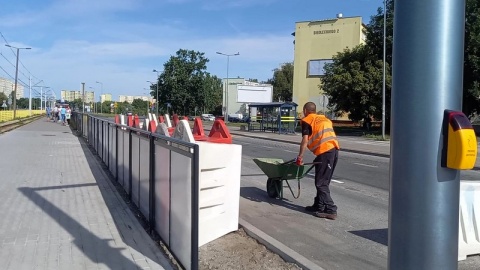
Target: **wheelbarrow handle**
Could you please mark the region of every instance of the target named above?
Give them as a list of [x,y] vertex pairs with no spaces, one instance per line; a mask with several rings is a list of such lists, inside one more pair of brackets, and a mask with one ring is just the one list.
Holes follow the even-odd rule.
[[323,162],[313,162],[309,163],[305,163],[302,165],[313,165],[320,164]]
[[296,159],[292,159],[290,160],[280,164],[281,165],[283,165],[293,163],[297,160]]

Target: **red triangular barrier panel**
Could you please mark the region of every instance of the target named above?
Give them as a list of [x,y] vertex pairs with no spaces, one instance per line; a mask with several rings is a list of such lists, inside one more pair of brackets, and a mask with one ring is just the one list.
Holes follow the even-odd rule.
[[120,124],[120,117],[117,113],[115,116],[115,122],[116,124]]
[[194,125],[192,133],[194,137],[205,137],[205,135],[202,121],[201,120],[198,116],[196,119],[195,117]]
[[172,120],[173,120],[172,122],[172,126],[175,127],[177,126],[180,120],[179,119],[178,115],[176,114],[174,114]]
[[128,115],[128,121],[127,125],[130,127],[133,127],[134,126],[133,123],[133,116],[132,115]]
[[221,143],[226,143],[231,144],[232,142],[232,138],[230,133],[223,120],[215,120],[211,130],[208,136],[209,137],[208,141],[212,142]]
[[136,128],[140,128],[140,120],[138,115],[135,115],[134,118],[134,127]]
[[156,132],[156,127],[157,129],[156,122],[154,121],[150,121],[149,124],[149,131],[152,132]]

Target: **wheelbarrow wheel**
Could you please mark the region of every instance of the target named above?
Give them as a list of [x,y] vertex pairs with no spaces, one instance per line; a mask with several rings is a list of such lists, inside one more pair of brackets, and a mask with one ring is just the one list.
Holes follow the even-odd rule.
[[268,197],[275,198],[279,197],[279,191],[281,187],[281,181],[279,181],[269,178],[267,181],[267,185],[266,185]]

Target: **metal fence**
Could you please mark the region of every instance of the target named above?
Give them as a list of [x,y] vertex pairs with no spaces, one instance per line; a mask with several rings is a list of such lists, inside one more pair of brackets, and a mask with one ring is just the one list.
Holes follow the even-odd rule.
[[198,173],[199,160],[198,145],[163,136],[143,130],[116,124],[108,120],[81,113],[73,113],[71,120],[72,128],[78,131],[96,151],[116,180],[124,189],[131,200],[148,220],[151,228],[155,230],[180,264],[186,269],[198,269],[198,232],[199,198]]

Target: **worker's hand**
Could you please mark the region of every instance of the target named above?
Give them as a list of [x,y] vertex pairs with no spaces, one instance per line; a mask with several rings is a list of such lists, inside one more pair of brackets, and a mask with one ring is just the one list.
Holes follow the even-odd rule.
[[297,156],[296,160],[295,158],[295,163],[300,166],[301,165],[303,165],[303,157],[299,156]]

